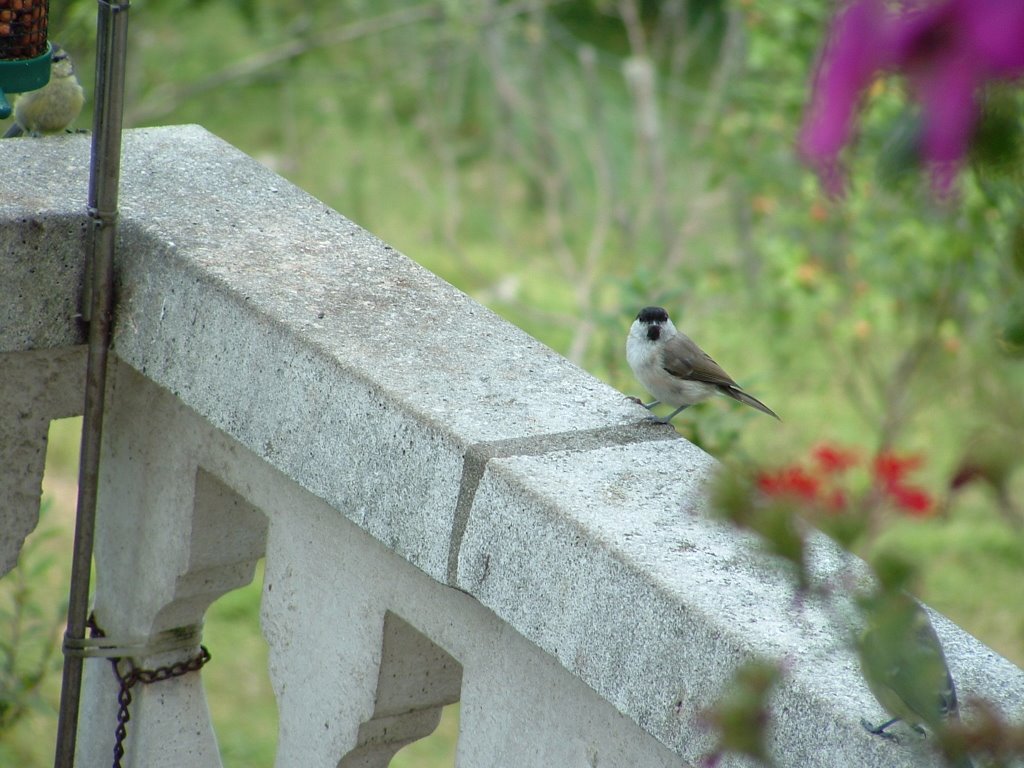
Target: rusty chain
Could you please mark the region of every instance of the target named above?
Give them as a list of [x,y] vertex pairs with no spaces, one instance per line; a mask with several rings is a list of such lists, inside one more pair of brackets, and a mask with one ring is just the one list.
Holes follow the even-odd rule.
[[[178,677],[200,670],[212,657],[205,645],[200,645],[199,653],[190,659],[154,669],[137,668],[131,658],[123,657],[110,658],[114,673],[119,683],[117,725],[115,732],[115,744],[113,752],[113,768],[121,768],[121,761],[125,754],[124,743],[127,737],[127,725],[130,720],[130,705],[133,698],[132,689],[137,683],[148,684]],[[105,637],[105,633],[97,625],[94,617],[90,615],[87,622],[91,638]]]

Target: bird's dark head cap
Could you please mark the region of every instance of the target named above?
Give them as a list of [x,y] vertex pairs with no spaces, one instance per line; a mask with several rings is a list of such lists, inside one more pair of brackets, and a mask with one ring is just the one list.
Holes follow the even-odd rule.
[[637,318],[642,324],[663,323],[667,322],[669,318],[667,311],[663,308],[655,306],[644,307],[638,314]]

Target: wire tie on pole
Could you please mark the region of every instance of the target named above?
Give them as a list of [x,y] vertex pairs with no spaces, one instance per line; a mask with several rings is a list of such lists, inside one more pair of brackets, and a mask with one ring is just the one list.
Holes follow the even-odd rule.
[[115,224],[118,217],[118,210],[101,211],[98,207],[89,205],[87,209],[88,216],[96,221],[97,224],[111,226]]
[[107,0],[98,0],[99,3],[108,7],[113,14],[129,11],[131,4],[129,1],[118,3],[112,3]]
[[[66,655],[90,658],[146,657],[176,651],[193,649],[201,644],[202,624],[171,629],[160,633],[143,643],[139,643],[137,639],[123,638],[101,634],[86,638],[76,638],[65,636],[63,648]],[[91,619],[90,628],[95,627],[95,621]]]
[[[106,636],[95,620],[94,615],[90,615],[87,622],[90,633],[89,639],[65,638],[65,653],[78,654],[88,657],[108,657],[119,684],[117,699],[119,703],[112,768],[121,768],[128,723],[130,719],[130,706],[133,696],[131,689],[138,683],[147,684],[182,676],[192,672],[198,672],[212,657],[206,647],[200,644],[202,624],[193,625],[171,629],[160,633],[143,645],[134,644]],[[193,649],[198,645],[198,653],[189,659],[153,669],[147,669],[136,666],[133,657],[144,657],[174,651]]]

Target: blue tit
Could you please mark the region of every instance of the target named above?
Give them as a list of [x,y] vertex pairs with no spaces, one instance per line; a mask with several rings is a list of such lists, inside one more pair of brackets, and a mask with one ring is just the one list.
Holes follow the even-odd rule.
[[58,44],[53,43],[50,80],[43,88],[20,95],[14,105],[14,122],[5,134],[4,138],[20,136],[24,134],[35,136],[58,133],[68,128],[78,116],[84,103],[84,91],[75,74],[73,64],[67,52]]
[[[938,637],[925,611],[915,599],[903,592],[882,592],[864,600],[865,626],[856,643],[861,669],[869,689],[892,718],[876,727],[862,719],[863,726],[872,734],[889,736],[884,730],[901,719],[920,733],[925,725],[933,731],[940,730],[949,722],[959,720],[959,710],[955,687]],[[967,757],[953,761],[956,768],[969,768],[972,764]]]

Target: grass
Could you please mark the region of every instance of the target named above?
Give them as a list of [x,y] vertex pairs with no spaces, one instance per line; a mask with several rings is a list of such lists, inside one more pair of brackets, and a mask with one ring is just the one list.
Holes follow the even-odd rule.
[[931,605],[1014,663],[1024,668],[1024,617],[1015,598],[1024,568],[1024,551],[1021,534],[1009,530],[1005,521],[986,506],[971,504],[976,499],[965,499],[957,504],[952,518],[920,521],[897,520],[892,523],[876,543],[879,550],[892,549],[900,551],[922,565],[919,590]]
[[[208,610],[204,627],[204,643],[211,652],[211,662],[204,668],[203,675],[211,715],[225,768],[273,765],[269,758],[275,751],[277,728],[277,713],[268,672],[268,648],[259,629],[259,609],[263,572],[262,561],[251,584],[220,597]],[[244,729],[237,726],[242,720],[246,723]]]
[[[620,61],[598,45],[596,80],[604,122],[587,119],[586,79],[578,75],[575,51],[536,48],[546,31],[530,22],[508,26],[506,72],[532,98],[548,87],[550,124],[533,101],[511,116],[500,109],[477,36],[460,27],[459,2],[446,4],[454,23],[410,29],[326,48],[174,104],[149,119],[138,107],[162,107],[172,79],[185,82],[277,44],[303,21],[326,27],[350,22],[352,8],[315,3],[295,9],[296,17],[261,1],[239,4],[154,4],[133,14],[128,125],[200,122],[562,353],[569,351],[576,322],[592,322],[594,335],[578,361],[625,394],[644,395],[624,365],[622,344],[633,314],[644,304],[659,303],[733,375],[783,417],[783,424],[722,401],[698,406],[677,419],[676,428],[717,456],[762,463],[793,461],[818,442],[835,442],[873,452],[892,399],[879,394],[898,374],[896,362],[914,338],[914,326],[944,294],[941,259],[956,249],[958,261],[950,262],[966,311],[942,325],[942,348],[915,377],[904,378],[909,403],[895,445],[927,459],[922,481],[939,496],[971,429],[1011,420],[1024,383],[1022,366],[985,342],[994,334],[985,326],[1013,283],[997,267],[989,270],[1004,213],[971,205],[971,189],[964,194],[964,214],[951,224],[888,195],[858,166],[863,192],[842,211],[823,211],[809,178],[797,168],[790,147],[794,119],[783,102],[801,98],[804,74],[753,83],[765,92],[761,112],[726,92],[724,116],[707,145],[690,146],[692,124],[679,119],[680,104],[661,103],[670,197],[660,202],[686,229],[685,258],[668,270],[647,201],[652,190]],[[892,521],[875,546],[901,549],[921,564],[920,596],[1017,664],[1024,665],[1024,614],[1017,606],[1024,539],[997,517],[991,496],[981,487],[958,496],[946,519]],[[251,585],[223,597],[209,611],[204,635],[214,658],[203,674],[226,767],[272,765],[277,715],[266,671],[266,648],[258,626],[261,571]],[[52,426],[44,493],[53,503],[47,525],[58,533],[38,548],[57,560],[34,587],[40,605],[65,600],[77,454],[77,421],[67,419]],[[42,703],[3,738],[0,764],[39,766],[50,764],[59,674],[44,681]],[[613,225],[592,275],[571,272],[555,256],[562,239],[579,263],[598,222],[595,138],[605,133]],[[393,765],[451,765],[458,707],[449,707],[436,735],[400,751]],[[738,179],[751,193],[746,246],[732,215],[743,208],[721,192]],[[80,24],[63,34],[89,83],[88,26]],[[550,159],[534,177],[503,147],[516,140]],[[752,251],[761,268],[753,287],[743,279],[742,247]],[[773,45],[770,27],[746,29],[754,51]],[[534,54],[543,54],[549,78],[529,79]],[[869,164],[871,132],[866,130],[858,164]],[[544,181],[559,184],[556,209],[545,196]],[[544,178],[542,173],[560,162],[565,178]],[[78,15],[85,4],[76,3],[53,13]],[[550,232],[552,213],[560,214],[563,230]],[[870,394],[860,406],[850,394],[855,388]],[[594,284],[581,296],[580,281],[588,276]],[[167,73],[168,56],[183,65]],[[800,56],[786,39],[786,56]],[[1014,496],[1022,498],[1020,470]]]

